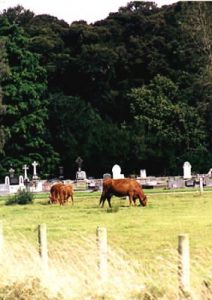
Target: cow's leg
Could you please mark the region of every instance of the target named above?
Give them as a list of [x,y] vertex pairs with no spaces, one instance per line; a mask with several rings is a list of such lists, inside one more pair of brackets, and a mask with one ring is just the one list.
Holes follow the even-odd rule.
[[51,194],[50,193],[49,199],[49,203],[53,204],[53,198]]
[[104,203],[106,198],[104,193],[103,192],[100,198],[99,207],[100,205],[102,209],[104,207]]
[[61,205],[63,205],[63,202],[64,198],[63,200],[64,196],[62,191],[61,191],[57,193],[57,202]]
[[132,205],[133,195],[132,193],[129,193],[129,206],[131,206]]
[[55,191],[53,191],[50,198],[51,198],[51,203],[55,204],[56,202],[57,204],[57,200]]
[[64,204],[67,203],[68,205],[70,194],[66,192],[64,195]]
[[136,197],[133,197],[134,206],[137,206],[136,201]]
[[107,197],[108,204],[110,208],[112,208],[111,201],[112,196],[111,195]]

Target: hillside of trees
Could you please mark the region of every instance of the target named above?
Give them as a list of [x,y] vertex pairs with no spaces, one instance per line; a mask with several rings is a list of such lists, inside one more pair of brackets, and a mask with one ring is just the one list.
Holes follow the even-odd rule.
[[58,176],[58,167],[63,165],[66,177],[74,178],[77,168],[75,160],[79,156],[83,158],[83,168],[89,176],[102,177],[103,173],[110,172],[113,165],[117,162],[125,175],[138,174],[140,169],[146,169],[148,175],[181,175],[184,161],[188,160],[192,166],[192,170],[198,173],[206,173],[212,166],[212,19],[212,2],[180,2],[158,8],[154,2],[133,1],[115,13],[111,13],[106,19],[90,24],[82,20],[69,24],[50,15],[36,15],[20,6],[7,9],[0,14],[0,177],[4,178],[11,166],[19,173],[23,173],[22,166],[35,160],[39,162],[39,175],[44,178]]

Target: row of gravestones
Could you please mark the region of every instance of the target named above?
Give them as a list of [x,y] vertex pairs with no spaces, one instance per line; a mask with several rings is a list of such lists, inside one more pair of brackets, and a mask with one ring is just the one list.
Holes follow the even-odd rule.
[[[24,176],[19,176],[19,178],[6,176],[5,179],[5,184],[0,184],[0,194],[15,193],[20,189],[24,189],[26,187],[26,183],[29,182],[27,174],[28,167],[25,164],[23,167],[24,172]],[[190,180],[192,179],[191,170],[191,165],[189,162],[185,162],[183,166],[183,178],[175,178],[173,177],[168,179],[167,184],[167,188],[178,188],[188,186],[195,186],[195,180]],[[33,181],[30,187],[28,184],[28,189],[33,192],[39,192],[43,191],[43,183],[46,182],[42,180],[38,180],[36,169],[38,163],[34,161],[32,164],[33,168],[33,175],[34,183]],[[151,178],[146,176],[146,170],[142,169],[144,170],[140,170],[140,175],[141,183],[153,186],[158,186],[159,181],[156,177]],[[115,164],[112,169],[113,177],[115,179],[119,179],[124,178],[124,174],[121,173],[121,169],[119,165]],[[76,180],[78,183],[84,181],[84,183],[87,179],[85,171],[82,171],[80,166],[76,174]],[[212,169],[210,169],[207,176],[204,179],[204,185],[212,186]],[[103,175],[103,178],[112,177],[109,173]],[[86,184],[82,188],[86,188]]]
[[33,173],[32,180],[31,184],[27,174],[27,170],[30,168],[26,165],[23,166],[24,176],[20,175],[21,176],[14,176],[14,174],[15,170],[11,168],[9,171],[10,175],[5,177],[5,181],[4,184],[0,184],[0,195],[9,194],[13,194],[18,192],[18,190],[24,190],[26,187],[29,191],[34,192],[38,192],[42,191],[42,187],[43,181],[39,181],[38,179],[36,167],[38,166],[38,164],[35,160],[32,164],[33,168]]
[[[186,179],[190,179],[192,178],[191,169],[191,165],[188,161],[184,163],[183,168],[183,178]],[[121,174],[121,170],[120,166],[116,164],[117,165],[114,165],[112,169],[113,177],[115,179],[124,178],[124,174]],[[141,171],[140,169],[140,178],[145,178],[147,177],[145,168],[144,170],[143,168]],[[210,169],[209,172],[212,176],[212,169]]]

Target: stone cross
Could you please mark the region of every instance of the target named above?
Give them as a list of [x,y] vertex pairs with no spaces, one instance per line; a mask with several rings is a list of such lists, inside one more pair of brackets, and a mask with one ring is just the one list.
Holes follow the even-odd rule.
[[37,178],[37,175],[36,168],[39,164],[35,161],[32,163],[33,169],[33,178]]
[[28,178],[27,174],[27,170],[30,168],[25,164],[22,169],[24,170],[24,180],[27,180]]
[[78,157],[75,162],[78,164],[78,171],[81,171],[81,168],[83,160],[82,161],[81,157]]
[[12,167],[11,169],[10,167],[9,172],[11,178],[14,177],[14,173],[15,171]]

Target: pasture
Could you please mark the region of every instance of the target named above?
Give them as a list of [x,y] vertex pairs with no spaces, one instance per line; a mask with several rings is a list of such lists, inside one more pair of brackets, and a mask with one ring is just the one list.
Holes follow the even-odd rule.
[[[48,194],[39,194],[35,196],[34,204],[26,205],[4,206],[6,197],[0,197],[0,219],[3,224],[4,237],[6,241],[18,243],[24,247],[19,252],[25,251],[32,254],[37,246],[37,228],[39,224],[46,223],[47,228],[49,255],[54,261],[57,256],[57,263],[61,265],[61,259],[65,264],[64,268],[78,269],[78,277],[82,269],[84,274],[80,285],[85,279],[85,273],[89,271],[87,264],[93,260],[96,237],[96,226],[106,227],[108,234],[108,244],[110,248],[110,261],[113,268],[112,274],[116,274],[116,291],[118,287],[123,290],[132,281],[146,287],[143,293],[139,291],[137,294],[126,299],[175,299],[178,292],[177,273],[177,251],[178,235],[182,233],[188,233],[190,237],[191,275],[191,283],[196,300],[202,299],[202,295],[206,292],[208,299],[212,299],[212,216],[212,190],[208,189],[201,196],[198,190],[192,189],[182,191],[145,190],[148,197],[148,205],[144,207],[129,207],[128,200],[112,197],[112,209],[108,209],[107,202],[102,210],[98,205],[100,196],[100,192],[74,192],[74,205],[69,204],[62,207],[48,204]],[[105,299],[124,299],[124,295],[118,296],[111,284],[110,292]],[[94,292],[89,299],[99,299]],[[93,265],[93,285],[96,279]],[[73,299],[70,297],[63,293],[64,299]],[[78,295],[75,299],[85,299],[82,297]],[[129,276],[129,278],[124,275],[125,271]],[[27,249],[23,245],[29,245]],[[80,267],[76,265],[78,261]]]

